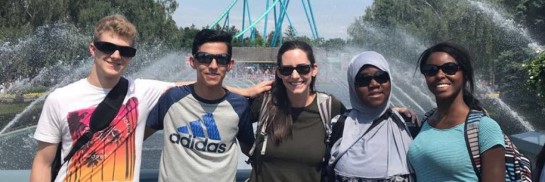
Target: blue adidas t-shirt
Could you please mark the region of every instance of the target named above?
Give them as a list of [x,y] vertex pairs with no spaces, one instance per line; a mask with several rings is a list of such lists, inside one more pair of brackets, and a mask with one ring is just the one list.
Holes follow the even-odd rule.
[[193,85],[175,87],[167,91],[159,100],[157,104],[151,111],[147,120],[147,127],[159,130],[164,129],[164,146],[161,158],[159,181],[233,181],[237,170],[238,154],[238,147],[236,139],[248,145],[253,143],[254,138],[252,125],[248,118],[249,102],[245,97],[226,91],[225,97],[215,100],[207,100],[199,97],[195,94]]
[[[426,182],[431,181],[478,181],[477,177],[474,171],[466,144],[464,130],[464,124],[460,124],[454,127],[447,129],[437,129],[432,127],[425,121],[420,132],[411,145],[408,152],[409,161],[416,174],[417,180]],[[505,147],[505,144],[502,131],[498,124],[492,119],[488,117],[482,117],[479,126],[479,145],[481,154],[492,147],[498,145]]]

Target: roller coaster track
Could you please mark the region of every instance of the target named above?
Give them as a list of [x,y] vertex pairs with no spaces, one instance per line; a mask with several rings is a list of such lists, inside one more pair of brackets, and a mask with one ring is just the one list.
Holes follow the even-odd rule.
[[[256,19],[253,22],[250,15],[250,7],[247,0],[243,0],[243,7],[242,30],[233,36],[234,39],[240,39],[249,31],[251,32],[249,38],[254,41],[256,26],[264,19],[264,25],[263,36],[266,37],[267,35],[268,16],[270,13],[274,14],[274,33],[271,42],[271,47],[275,47],[276,45],[282,37],[282,24],[286,18],[289,24],[292,29],[293,33],[297,36],[297,31],[293,25],[291,19],[288,15],[287,10],[290,0],[274,0],[271,4],[269,0],[266,0],[266,7],[264,12]],[[311,32],[314,39],[318,39],[319,37],[310,0],[301,0],[305,15],[310,27]],[[240,1],[234,0],[231,3],[209,27],[209,28],[213,28],[217,26],[223,19],[224,21],[223,27],[229,27],[229,16],[234,6]],[[246,27],[246,21],[250,24]]]

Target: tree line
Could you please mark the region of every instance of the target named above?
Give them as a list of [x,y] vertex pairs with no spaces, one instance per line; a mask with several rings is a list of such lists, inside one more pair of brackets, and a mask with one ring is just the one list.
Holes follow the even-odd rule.
[[445,41],[455,42],[469,49],[473,57],[476,73],[480,74],[479,78],[490,86],[497,86],[501,98],[508,103],[517,106],[519,111],[539,116],[544,112],[539,109],[545,106],[545,53],[532,47],[532,44],[545,45],[545,0],[528,0],[522,1],[500,0],[474,0],[458,1],[440,0],[436,1],[424,0],[375,0],[372,6],[368,8],[364,14],[351,24],[348,31],[350,44],[365,46],[380,50],[392,58],[404,58],[415,65],[419,55],[424,49],[434,44]]
[[[504,95],[516,97],[516,90],[522,88],[536,88],[540,96],[545,96],[545,88],[541,89],[540,85],[545,85],[545,74],[540,71],[541,62],[545,62],[534,52],[526,46],[529,42],[513,31],[500,28],[490,15],[478,9],[475,4],[479,1],[455,1],[441,0],[437,1],[421,0],[375,0],[371,7],[349,26],[347,41],[339,38],[325,40],[324,38],[313,40],[306,36],[297,36],[292,26],[287,28],[281,40],[302,39],[316,46],[331,50],[339,49],[347,45],[371,47],[384,50],[386,56],[416,60],[418,51],[434,43],[447,40],[457,42],[469,48],[476,61],[478,72],[485,73],[482,77],[501,87]],[[74,0],[24,0],[18,1],[0,0],[0,42],[15,42],[24,36],[33,35],[52,46],[55,54],[47,53],[47,51],[29,51],[28,55],[15,57],[13,53],[0,55],[0,80],[5,80],[14,74],[30,77],[37,75],[41,68],[58,64],[59,60],[71,61],[85,54],[87,41],[79,41],[91,36],[95,23],[104,16],[115,13],[123,14],[139,28],[138,41],[155,45],[159,44],[171,49],[190,48],[194,36],[202,27],[191,26],[187,27],[177,27],[171,16],[179,5],[175,0],[142,0],[138,1],[126,0],[98,0],[94,1]],[[500,9],[505,16],[518,22],[517,26],[527,27],[532,39],[542,46],[545,42],[545,0],[528,0],[522,1],[500,0],[489,0],[484,2],[495,8]],[[75,44],[74,42],[85,42],[63,51],[62,44],[56,46],[57,38],[43,39],[51,35],[55,26],[47,26],[64,22],[62,26],[67,27],[83,37],[62,38],[63,44]],[[256,30],[253,34],[234,41],[234,46],[271,46],[273,32],[263,36]],[[235,34],[240,31],[235,26],[227,27],[216,26],[215,29],[222,29]],[[35,50],[44,44],[34,43],[27,50]],[[530,60],[537,60],[531,64]],[[66,35],[53,35],[60,37]]]
[[[116,13],[124,15],[138,28],[137,46],[148,45],[161,45],[164,49],[159,51],[187,49],[191,47],[193,38],[197,32],[204,28],[193,25],[188,27],[177,27],[172,15],[179,5],[175,0],[97,0],[93,1],[79,0],[21,0],[17,1],[9,0],[0,0],[1,5],[0,10],[0,42],[5,47],[13,47],[24,39],[33,39],[17,50],[4,51],[0,55],[0,81],[12,80],[16,77],[31,78],[37,75],[44,68],[60,64],[70,64],[75,59],[86,56],[86,47],[93,33],[93,29],[97,21],[104,16]],[[233,41],[233,46],[250,46],[255,47],[270,46],[274,32],[271,32],[267,35],[262,35],[256,30],[250,35]],[[282,40],[297,39],[302,39],[312,44],[329,47],[346,43],[341,39],[324,40],[324,39],[313,40],[306,36],[297,36],[290,30],[294,28],[289,26]],[[227,27],[217,26],[213,29],[221,29],[234,34],[241,32],[235,26]],[[279,45],[281,40],[276,41],[275,45]],[[68,31],[69,35],[61,33]]]

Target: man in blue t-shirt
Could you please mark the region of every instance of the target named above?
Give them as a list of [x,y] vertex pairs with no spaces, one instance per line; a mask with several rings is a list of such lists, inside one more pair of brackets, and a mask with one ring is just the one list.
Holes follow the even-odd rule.
[[228,72],[233,68],[231,37],[227,32],[204,29],[197,34],[193,41],[192,56],[189,61],[190,65],[197,71],[197,81],[193,84],[170,89],[161,97],[157,104],[152,110],[147,120],[146,137],[158,130],[164,130],[164,146],[160,162],[159,181],[234,181],[237,169],[238,151],[237,138],[243,153],[247,154],[254,140],[253,129],[248,117],[249,104],[247,98],[228,91],[223,86],[223,80]]

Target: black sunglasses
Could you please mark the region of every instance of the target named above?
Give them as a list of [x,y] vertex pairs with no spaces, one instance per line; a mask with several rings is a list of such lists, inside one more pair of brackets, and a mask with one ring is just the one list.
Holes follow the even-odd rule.
[[304,75],[310,73],[311,69],[311,65],[298,65],[295,67],[280,66],[279,65],[278,70],[280,74],[285,76],[289,76],[292,74],[293,70],[297,70],[298,73]]
[[387,72],[379,70],[372,75],[366,74],[365,75],[359,74],[355,77],[355,83],[354,83],[356,87],[365,87],[370,85],[372,80],[374,80],[380,84],[382,84],[387,82],[390,80],[389,75]]
[[444,73],[448,75],[452,75],[456,74],[456,72],[460,70],[460,66],[457,64],[453,62],[449,62],[439,66],[432,64],[428,64],[424,65],[421,69],[421,73],[427,76],[432,76],[436,75],[439,71],[440,70]]
[[126,57],[134,57],[136,53],[136,49],[132,47],[128,46],[122,46],[116,45],[112,43],[106,42],[97,41],[93,43],[94,45],[98,50],[107,54],[111,54],[118,50],[121,56]]
[[194,54],[194,57],[199,63],[204,64],[209,64],[211,63],[213,59],[215,59],[217,64],[220,65],[227,65],[229,64],[231,60],[231,56],[228,54],[211,54],[204,52],[196,52],[198,53]]

